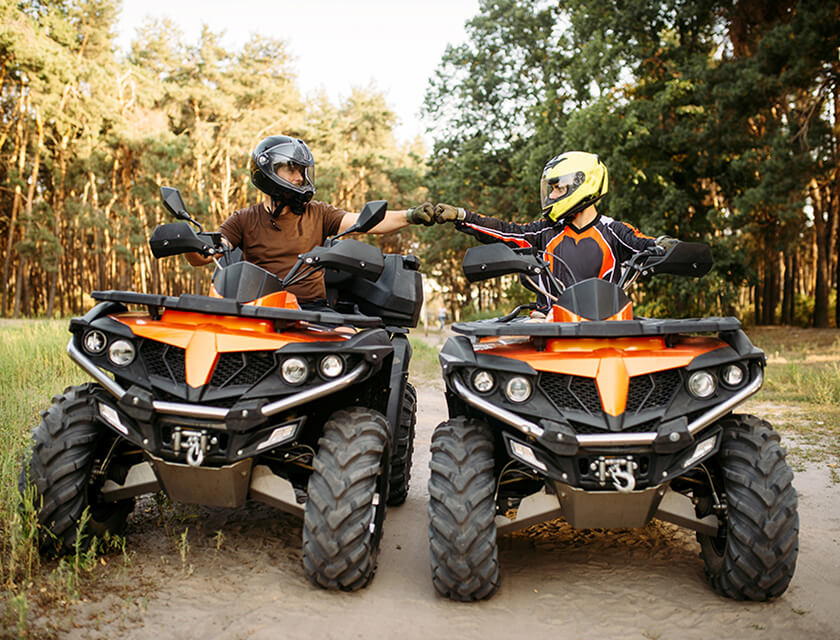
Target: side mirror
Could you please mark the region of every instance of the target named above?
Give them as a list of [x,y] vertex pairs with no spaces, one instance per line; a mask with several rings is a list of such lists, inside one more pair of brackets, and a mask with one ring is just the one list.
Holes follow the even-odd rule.
[[378,225],[384,219],[387,208],[387,201],[383,200],[367,202],[364,206],[358,217],[357,221],[348,229],[344,232],[334,237],[333,241],[347,234],[357,232],[365,233]]
[[366,202],[354,226],[356,232],[368,232],[384,220],[387,208],[387,201],[381,200]]
[[177,218],[183,220],[193,223],[198,227],[199,232],[202,232],[202,227],[186,210],[185,204],[178,190],[174,188],[163,186],[161,189],[161,196],[165,208]]
[[528,249],[516,251],[501,242],[469,248],[463,258],[463,270],[468,281],[475,282],[513,273],[519,273],[532,276],[540,275],[548,266],[533,255]]
[[191,216],[186,211],[184,202],[178,190],[174,188],[163,186],[165,187],[161,187],[161,195],[163,203],[167,210],[179,219],[190,220]]
[[661,257],[657,256],[645,263],[644,269],[653,274],[669,274],[693,277],[700,277],[709,272],[714,263],[709,247],[703,243],[679,242]]

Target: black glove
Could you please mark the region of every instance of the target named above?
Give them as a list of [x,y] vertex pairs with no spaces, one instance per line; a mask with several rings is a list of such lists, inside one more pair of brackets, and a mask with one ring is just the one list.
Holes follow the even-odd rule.
[[435,222],[433,218],[433,208],[431,202],[427,202],[410,209],[406,210],[406,217],[409,224],[422,224],[426,226],[432,226]]
[[438,203],[434,209],[434,216],[435,222],[440,223],[459,221],[465,220],[465,209],[456,207],[443,203]]

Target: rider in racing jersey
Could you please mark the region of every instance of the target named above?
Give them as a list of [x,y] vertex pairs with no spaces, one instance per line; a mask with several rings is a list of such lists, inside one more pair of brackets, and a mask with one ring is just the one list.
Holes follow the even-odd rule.
[[[525,224],[512,223],[442,203],[435,206],[435,222],[454,222],[458,230],[472,235],[483,243],[503,242],[514,247],[531,247],[544,252],[554,275],[566,286],[587,278],[597,277],[617,283],[621,276],[621,264],[638,252],[656,247],[661,251],[677,241],[666,236],[655,238],[643,234],[633,226],[598,213],[594,204],[608,192],[608,171],[595,153],[567,152],[552,158],[544,167],[540,185],[543,219]],[[550,306],[541,294],[538,301],[540,307]]]

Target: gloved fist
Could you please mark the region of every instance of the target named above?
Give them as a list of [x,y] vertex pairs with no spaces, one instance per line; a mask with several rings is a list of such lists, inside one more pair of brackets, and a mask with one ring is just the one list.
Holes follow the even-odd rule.
[[670,249],[674,246],[680,242],[676,239],[666,235],[661,235],[655,239],[655,249],[657,255],[663,255]]
[[409,224],[422,224],[426,226],[432,226],[434,223],[433,215],[434,211],[431,202],[427,202],[410,209],[406,210],[406,217]]
[[438,203],[434,209],[434,220],[438,223],[461,221],[465,219],[465,209],[455,207],[451,205],[443,203]]

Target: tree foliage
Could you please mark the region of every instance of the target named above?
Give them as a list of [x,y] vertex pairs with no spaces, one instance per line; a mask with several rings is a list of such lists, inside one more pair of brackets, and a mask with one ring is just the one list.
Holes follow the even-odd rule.
[[[180,189],[190,210],[206,227],[216,227],[231,212],[256,200],[260,194],[249,185],[247,165],[250,150],[264,136],[281,132],[307,139],[318,160],[318,198],[357,211],[366,199],[389,199],[391,207],[405,207],[426,194],[422,184],[422,147],[398,144],[392,135],[395,117],[380,94],[358,88],[343,104],[333,105],[323,98],[308,103],[299,93],[289,50],[284,41],[255,36],[238,50],[226,50],[217,34],[205,27],[196,43],[188,43],[172,22],[150,20],[140,28],[124,60],[115,55],[114,37],[119,0],[54,0],[49,2],[0,0],[0,260],[4,266],[1,315],[69,314],[85,310],[90,304],[87,291],[120,288],[173,293],[206,290],[207,270],[194,271],[178,259],[154,261],[145,243],[151,230],[167,218],[160,204],[159,186],[168,185]],[[412,243],[411,234],[403,232],[388,240],[393,249]]]
[[805,0],[768,3],[757,0],[644,0],[606,5],[596,0],[570,0],[559,4],[540,0],[483,0],[479,14],[468,23],[469,43],[448,49],[426,94],[425,109],[437,132],[431,163],[430,190],[442,199],[495,216],[524,222],[538,217],[537,185],[544,162],[563,150],[578,149],[598,153],[609,167],[611,192],[598,208],[613,217],[631,222],[653,236],[663,233],[711,244],[717,263],[712,276],[702,281],[652,280],[636,296],[641,310],[676,314],[731,313],[751,301],[757,322],[792,322],[796,297],[813,296],[812,324],[827,326],[831,283],[837,288],[838,158],[840,96],[838,55],[840,11],[837,4]]
[[[433,126],[434,147],[428,158],[420,142],[403,146],[394,140],[395,117],[381,94],[361,87],[340,103],[300,94],[286,42],[259,36],[231,51],[210,28],[190,43],[172,22],[151,19],[140,28],[124,59],[115,53],[114,36],[119,0],[0,0],[0,260],[4,272],[0,315],[74,314],[90,306],[85,294],[94,289],[129,288],[168,293],[205,291],[208,272],[189,269],[181,260],[154,261],[145,243],[150,230],[167,219],[159,203],[160,185],[179,187],[192,211],[210,228],[257,197],[247,176],[248,153],[262,136],[281,132],[305,138],[316,153],[318,198],[355,211],[368,199],[387,199],[392,208],[404,208],[428,198],[523,222],[538,218],[538,180],[545,161],[563,150],[580,149],[598,153],[610,168],[610,191],[599,210],[648,232],[710,243],[717,262],[712,275],[698,282],[665,277],[647,282],[633,293],[641,313],[687,315],[736,312],[755,322],[830,324],[840,273],[838,231],[840,224],[840,6],[813,0],[642,0],[604,4],[595,0],[481,0],[479,11],[467,24],[468,40],[448,48],[427,88],[424,111]],[[442,293],[454,318],[469,306],[511,305],[528,295],[513,283],[468,285],[461,274],[460,261],[471,239],[446,225],[385,236],[379,242],[385,250],[420,254],[429,285]]]

